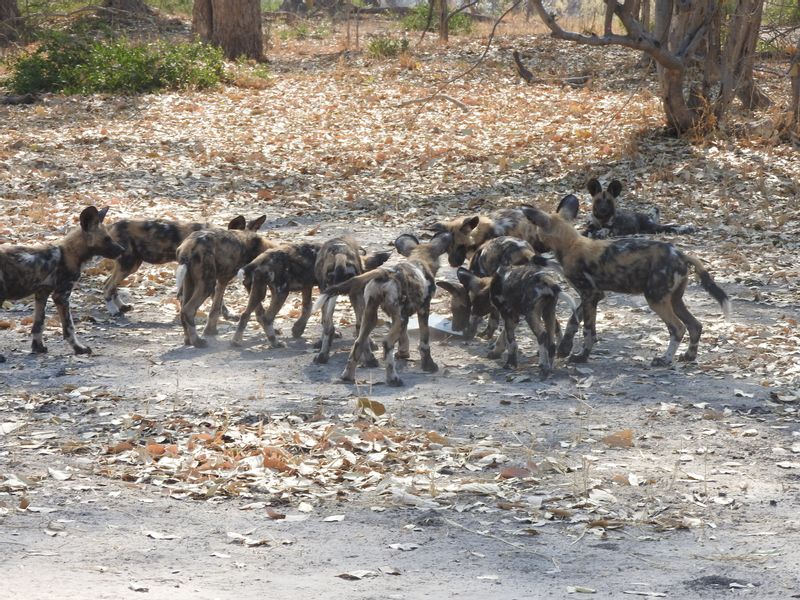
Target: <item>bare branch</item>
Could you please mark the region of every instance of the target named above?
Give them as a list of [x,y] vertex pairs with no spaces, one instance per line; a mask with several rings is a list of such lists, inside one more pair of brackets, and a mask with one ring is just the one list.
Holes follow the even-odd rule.
[[477,4],[481,0],[472,0],[472,1],[458,8],[450,13],[447,18],[448,21],[457,14],[464,11],[469,8]]

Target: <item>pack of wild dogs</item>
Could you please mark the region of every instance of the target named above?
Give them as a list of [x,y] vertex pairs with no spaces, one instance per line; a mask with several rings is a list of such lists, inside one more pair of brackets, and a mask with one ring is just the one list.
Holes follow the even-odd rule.
[[[86,207],[80,214],[79,225],[56,244],[41,246],[0,246],[0,302],[34,296],[32,352],[47,352],[42,336],[47,301],[51,296],[60,317],[64,337],[78,355],[92,353],[76,336],[68,300],[85,262],[98,255],[115,261],[103,288],[108,311],[115,316],[132,310],[118,295],[118,285],[144,263],[161,264],[177,260],[176,285],[185,344],[204,348],[207,337],[216,335],[220,316],[238,322],[232,344],[239,347],[253,312],[272,347],[284,346],[274,322],[290,291],[302,293],[302,312],[290,330],[294,338],[301,337],[312,312],[322,310],[322,332],[313,361],[327,364],[335,334],[334,311],[338,295],[348,295],[355,315],[355,340],[340,378],[354,382],[357,366],[378,367],[370,336],[378,323],[380,309],[389,319],[382,345],[387,385],[402,386],[395,361],[410,358],[409,319],[416,314],[418,320],[420,365],[425,373],[439,370],[431,352],[429,319],[431,302],[438,287],[449,293],[453,329],[467,339],[473,338],[485,316],[489,322],[481,335],[490,339],[489,358],[506,357],[506,368],[518,367],[517,324],[524,318],[538,343],[538,366],[543,379],[553,370],[556,357],[568,357],[571,362],[586,362],[596,341],[596,308],[607,292],[643,295],[651,308],[665,322],[670,338],[665,353],[653,359],[653,366],[670,366],[687,329],[690,343],[679,359],[694,361],[703,327],[685,306],[683,297],[693,268],[702,286],[728,313],[730,301],[699,260],[664,241],[628,236],[666,232],[692,233],[692,225],[660,225],[658,211],[643,213],[620,208],[617,203],[623,185],[615,179],[604,189],[596,178],[586,185],[592,197],[592,212],[583,233],[575,229],[580,203],[575,195],[566,195],[551,213],[531,205],[434,223],[425,242],[408,233],[393,241],[400,258],[387,265],[391,252],[367,253],[351,235],[339,236],[322,243],[280,243],[258,233],[266,217],[248,221],[239,215],[224,229],[201,223],[155,220],[121,220],[105,226],[106,208]],[[224,302],[225,289],[239,275],[249,297],[242,315],[232,314]],[[442,254],[457,271],[457,282],[436,279]],[[212,302],[201,336],[195,322],[199,307],[210,297]],[[559,300],[568,306],[571,313],[563,332],[556,311]],[[573,353],[574,337],[582,324],[583,348]],[[558,282],[564,277],[579,297],[577,303]],[[312,304],[313,287],[319,287],[320,297]],[[263,304],[269,291],[269,307]]]

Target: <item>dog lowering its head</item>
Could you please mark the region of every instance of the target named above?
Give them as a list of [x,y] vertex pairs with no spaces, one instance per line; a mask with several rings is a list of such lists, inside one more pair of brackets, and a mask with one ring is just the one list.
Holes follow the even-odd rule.
[[578,318],[583,321],[584,348],[582,352],[571,356],[572,362],[586,362],[596,338],[595,324],[597,305],[607,291],[644,295],[649,305],[665,323],[670,335],[670,343],[664,355],[653,359],[653,366],[666,366],[671,364],[678,347],[688,327],[690,342],[682,360],[695,361],[702,327],[684,304],[683,297],[688,281],[689,268],[694,268],[704,289],[728,312],[729,302],[727,295],[713,280],[699,259],[679,251],[670,243],[635,238],[612,240],[595,240],[581,237],[570,222],[577,216],[579,202],[575,196],[570,195],[561,200],[556,213],[548,214],[534,207],[523,207],[528,218],[539,227],[543,242],[551,247],[562,266],[566,277],[579,293],[581,301],[577,317],[571,318],[559,347],[559,356],[565,356],[571,352],[574,336],[579,325]]
[[[283,244],[263,252],[243,268],[243,283],[249,294],[248,304],[240,318],[232,344],[237,347],[241,345],[244,331],[254,309],[259,322],[267,335],[271,347],[285,347],[285,343],[279,340],[273,325],[275,318],[287,299],[290,291],[302,291],[302,314],[292,327],[293,337],[299,338],[303,333],[311,312],[312,289],[318,283],[314,273],[314,266],[321,247],[318,243]],[[267,288],[271,293],[270,307],[265,311],[262,303],[266,296]]]
[[407,329],[409,317],[416,313],[419,323],[421,365],[424,372],[436,372],[439,368],[431,358],[428,321],[431,300],[436,290],[435,277],[439,264],[439,257],[446,252],[452,241],[452,235],[448,232],[442,232],[435,235],[429,242],[421,244],[414,235],[404,234],[395,239],[395,248],[407,259],[391,267],[381,267],[328,288],[314,306],[318,309],[334,296],[363,290],[365,306],[359,331],[341,378],[346,381],[354,381],[356,365],[361,358],[368,367],[374,367],[378,364],[369,346],[369,335],[376,326],[380,307],[391,319],[390,329],[383,342],[384,355],[386,362],[386,383],[391,386],[401,386],[402,382],[396,371],[394,346],[399,342],[399,357],[407,357],[409,348]]
[[[321,292],[325,293],[330,287],[342,283],[367,271],[371,271],[386,262],[391,256],[391,252],[380,252],[362,257],[364,251],[352,236],[342,236],[325,241],[319,253],[313,270]],[[328,363],[330,349],[335,332],[333,318],[336,302],[336,295],[329,297],[322,307],[322,324],[323,330],[318,353],[314,356],[314,362],[320,364]],[[356,292],[351,290],[349,295],[356,321],[356,336],[360,329],[364,305],[363,289]]]
[[180,312],[185,344],[204,348],[208,342],[197,334],[195,322],[197,310],[208,297],[214,295],[203,336],[216,336],[218,322],[223,303],[224,292],[230,280],[234,278],[239,270],[263,252],[275,246],[275,243],[256,233],[267,218],[262,216],[248,224],[247,230],[203,230],[192,233],[178,246],[177,257],[179,265],[176,272],[176,285],[181,307]]
[[73,229],[59,242],[52,245],[28,247],[24,246],[5,246],[0,249],[0,306],[5,299],[20,299],[34,294],[35,303],[32,332],[32,352],[43,353],[47,351],[42,339],[46,304],[51,294],[61,320],[63,335],[76,354],[91,354],[91,349],[77,341],[69,303],[71,293],[80,276],[82,265],[95,255],[113,259],[119,257],[124,248],[113,240],[103,224],[108,208],[99,209],[90,205],[82,211],[80,217],[80,227]]
[[501,338],[490,357],[499,359],[507,348],[508,354],[505,368],[515,369],[518,363],[515,331],[520,318],[524,317],[536,337],[539,347],[539,364],[541,379],[546,378],[553,369],[557,339],[561,333],[556,316],[556,305],[559,298],[564,299],[574,311],[578,309],[569,295],[564,293],[554,279],[535,265],[525,265],[510,267],[501,267],[490,277],[479,277],[460,267],[458,276],[464,287],[470,291],[470,296],[488,296],[492,304],[499,312],[503,320],[504,328]]
[[502,209],[490,217],[484,216],[475,216],[455,219],[445,222],[435,223],[430,229],[436,233],[449,232],[452,236],[452,241],[447,250],[449,264],[453,267],[458,267],[480,247],[488,240],[502,236],[509,236],[526,241],[538,252],[544,252],[548,249],[542,245],[535,226],[528,220],[520,209]]
[[[193,232],[210,228],[207,223],[161,220],[138,220],[124,219],[115,222],[107,228],[112,238],[124,248],[123,253],[116,259],[113,270],[104,284],[104,296],[107,308],[111,316],[132,311],[132,306],[122,302],[118,294],[118,286],[127,277],[138,270],[142,263],[159,264],[175,261],[177,249],[181,242]],[[228,229],[245,229],[245,218],[237,215],[228,225]]]
[[589,237],[598,238],[624,236],[637,234],[672,233],[693,233],[696,229],[691,225],[660,224],[660,212],[655,206],[650,214],[626,209],[620,209],[617,205],[617,199],[622,190],[622,183],[618,180],[612,180],[604,191],[598,179],[593,178],[587,183],[587,188],[593,199],[591,218],[583,234]]

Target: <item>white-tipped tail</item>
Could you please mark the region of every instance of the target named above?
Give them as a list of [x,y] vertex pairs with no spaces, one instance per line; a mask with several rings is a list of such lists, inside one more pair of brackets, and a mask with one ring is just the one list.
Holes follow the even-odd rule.
[[322,307],[332,296],[328,294],[322,293],[312,307],[311,314],[315,313],[319,311]]
[[241,284],[244,280],[244,267],[237,272],[237,276],[236,277],[237,279]]
[[180,264],[176,270],[176,294],[180,295],[184,281],[188,268],[186,264]]
[[725,298],[725,299],[722,303],[722,310],[724,315],[726,319],[731,317],[732,313],[732,304],[729,298]]

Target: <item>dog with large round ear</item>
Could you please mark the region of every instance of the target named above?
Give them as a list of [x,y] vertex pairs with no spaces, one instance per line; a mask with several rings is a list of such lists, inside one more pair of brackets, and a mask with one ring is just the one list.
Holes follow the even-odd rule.
[[418,238],[412,234],[406,234],[408,233],[399,235],[394,242],[394,246],[400,254],[406,257],[410,256],[411,253],[420,243]]
[[453,236],[452,233],[446,231],[442,232],[436,233],[432,239],[428,242],[428,246],[435,252],[437,256],[447,252],[453,240]]
[[572,194],[568,194],[561,199],[556,209],[557,214],[571,222],[577,218],[580,203],[578,198]]
[[109,207],[105,207],[98,211],[98,209],[94,206],[87,206],[81,213],[79,219],[80,225],[83,231],[87,232],[98,227],[104,219],[108,211]]
[[238,215],[232,219],[229,223],[227,227],[230,230],[245,230],[246,226],[246,220],[244,216]]
[[451,326],[454,331],[466,332],[469,324],[469,318],[471,313],[471,309],[468,291],[459,283],[455,283],[448,281],[440,280],[436,282],[438,287],[448,292],[451,297],[450,306],[452,318]]

